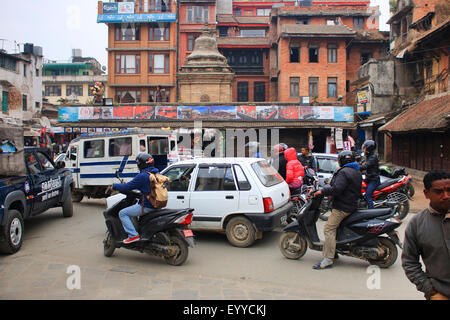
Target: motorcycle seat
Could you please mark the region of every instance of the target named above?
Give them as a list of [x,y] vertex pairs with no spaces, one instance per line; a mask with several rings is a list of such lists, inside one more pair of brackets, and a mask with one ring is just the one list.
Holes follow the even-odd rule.
[[376,189],[377,191],[381,190],[386,187],[399,182],[402,178],[398,178],[394,179],[391,179],[387,180],[379,185]]
[[387,215],[391,212],[391,208],[379,208],[375,209],[372,209],[358,210],[344,219],[341,223],[341,225],[347,225],[358,221],[363,220],[374,218],[381,216]]
[[[187,210],[185,209],[154,209],[146,214],[145,212],[143,216],[148,216],[148,218],[153,219],[161,216],[179,212],[184,212]],[[193,209],[187,209],[189,210],[188,213],[193,211]]]

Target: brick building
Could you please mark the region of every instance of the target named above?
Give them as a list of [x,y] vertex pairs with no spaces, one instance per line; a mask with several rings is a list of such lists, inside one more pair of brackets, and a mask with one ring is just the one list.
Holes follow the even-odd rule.
[[108,82],[110,89],[110,95],[118,103],[164,102],[176,102],[177,33],[177,25],[176,21],[177,11],[176,1],[170,0],[138,0],[133,2],[127,2],[119,1],[98,3],[98,17],[97,22],[108,24]]

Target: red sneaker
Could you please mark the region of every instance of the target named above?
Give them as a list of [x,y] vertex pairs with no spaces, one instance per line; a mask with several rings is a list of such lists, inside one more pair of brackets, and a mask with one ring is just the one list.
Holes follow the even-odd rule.
[[140,240],[140,236],[138,235],[134,237],[130,237],[124,240],[123,241],[124,244],[127,244],[135,242]]

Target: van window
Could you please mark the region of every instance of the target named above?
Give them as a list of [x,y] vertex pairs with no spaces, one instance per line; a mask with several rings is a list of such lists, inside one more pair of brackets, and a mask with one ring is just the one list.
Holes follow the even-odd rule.
[[132,138],[130,137],[125,137],[121,138],[118,138],[110,139],[109,146],[109,156],[111,157],[131,155],[132,153]]
[[84,157],[87,158],[103,158],[105,153],[104,152],[104,140],[92,140],[90,141],[85,141],[84,144]]
[[230,167],[222,167],[210,166],[208,167],[200,167],[198,172],[196,184],[195,191],[217,191],[232,190],[236,190],[233,173]]
[[153,155],[151,156],[158,155],[167,155],[169,152],[168,138],[166,137],[148,137],[148,148],[149,154]]
[[284,179],[279,174],[268,162],[264,160],[265,161],[260,161],[256,162],[251,165],[253,169],[257,175],[259,179],[264,186],[269,187],[280,183],[284,181]]

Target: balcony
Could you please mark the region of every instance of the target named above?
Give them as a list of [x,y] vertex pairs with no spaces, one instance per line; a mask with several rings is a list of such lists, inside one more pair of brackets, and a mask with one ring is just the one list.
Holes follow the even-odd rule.
[[122,2],[98,2],[98,14],[97,23],[134,23],[157,22],[176,22],[176,6],[173,2],[173,0],[136,0],[138,1]]

